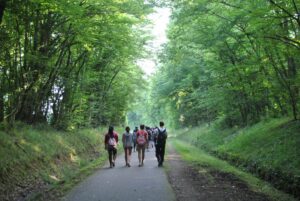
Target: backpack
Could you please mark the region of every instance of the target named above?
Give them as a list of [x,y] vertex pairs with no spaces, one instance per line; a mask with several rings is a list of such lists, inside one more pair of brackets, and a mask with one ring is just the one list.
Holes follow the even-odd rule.
[[117,145],[116,141],[114,137],[110,137],[108,141],[108,145],[116,147],[115,146]]
[[158,130],[157,141],[156,139],[158,145],[159,144],[164,144],[166,141],[166,130],[165,128],[162,132],[159,128]]
[[137,136],[137,144],[140,145],[144,145],[146,143],[145,132],[141,133],[140,131]]

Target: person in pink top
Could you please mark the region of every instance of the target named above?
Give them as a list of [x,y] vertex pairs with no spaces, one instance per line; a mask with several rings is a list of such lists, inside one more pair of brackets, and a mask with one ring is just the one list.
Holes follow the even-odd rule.
[[145,153],[145,149],[147,145],[148,141],[148,134],[145,130],[144,131],[145,127],[144,125],[140,125],[140,129],[141,130],[137,131],[137,136],[136,140],[137,146],[138,155],[139,163],[139,167],[143,166],[144,164]]
[[114,130],[114,129],[111,125],[108,130],[108,132],[105,136],[105,140],[104,141],[105,145],[105,149],[108,151],[110,167],[111,168],[115,166],[115,162],[117,154],[118,135]]

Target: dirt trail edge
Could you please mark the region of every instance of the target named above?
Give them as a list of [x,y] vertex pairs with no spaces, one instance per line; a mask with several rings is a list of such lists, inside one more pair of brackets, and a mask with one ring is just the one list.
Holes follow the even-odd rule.
[[143,167],[138,167],[137,153],[133,151],[132,157],[131,168],[125,167],[124,154],[118,156],[116,163],[116,167],[112,168],[108,168],[108,164],[96,172],[69,192],[69,194],[61,200],[66,201],[123,201],[127,200],[136,201],[172,201],[176,200],[175,196],[168,181],[167,176],[163,168],[158,168],[154,150],[153,148],[145,152],[146,155]]
[[251,191],[244,182],[240,180],[233,175],[227,173],[223,173],[215,171],[209,171],[208,169],[196,167],[196,168],[188,164],[182,160],[179,154],[175,152],[174,147],[168,146],[168,151],[167,162],[169,167],[168,170],[168,178],[175,193],[178,201],[270,201],[267,197],[261,194]]

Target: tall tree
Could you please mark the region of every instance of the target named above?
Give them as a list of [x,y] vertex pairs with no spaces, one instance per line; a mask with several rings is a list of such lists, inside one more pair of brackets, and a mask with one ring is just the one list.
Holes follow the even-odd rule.
[[169,42],[160,57],[162,65],[154,81],[154,87],[158,97],[154,102],[160,100],[173,119],[177,126],[195,125],[221,118],[227,126],[244,125],[258,121],[263,117],[270,116],[291,115],[295,119],[299,119],[299,67],[300,61],[299,56],[299,20],[298,9],[300,5],[297,1],[263,1],[247,2],[234,0],[226,1],[215,1],[199,0],[191,1],[179,0],[172,3],[173,13],[168,34]]

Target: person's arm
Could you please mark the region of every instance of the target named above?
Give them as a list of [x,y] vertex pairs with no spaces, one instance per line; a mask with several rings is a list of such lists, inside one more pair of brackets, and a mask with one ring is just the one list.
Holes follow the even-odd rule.
[[105,135],[104,146],[106,151],[108,148],[108,137],[109,136]]
[[133,140],[134,140],[133,137],[133,133],[131,133],[130,136],[131,140],[130,141],[133,146],[133,144],[134,143]]
[[147,143],[149,138],[148,137],[148,132],[146,130],[145,133],[145,134],[146,139]]
[[118,133],[115,133],[116,144],[117,143],[118,145]]
[[122,138],[122,142],[124,145],[125,141],[125,133],[123,133]]
[[136,132],[136,139],[135,140],[136,144],[138,144],[137,139],[138,141],[139,132]]
[[108,143],[108,139],[106,134],[105,137],[104,144],[106,145]]
[[154,129],[153,136],[153,140],[156,145],[157,142],[157,129]]

